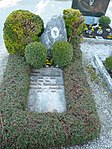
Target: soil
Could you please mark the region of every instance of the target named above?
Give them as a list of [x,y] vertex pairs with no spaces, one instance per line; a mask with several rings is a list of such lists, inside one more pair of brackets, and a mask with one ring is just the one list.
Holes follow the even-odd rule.
[[[103,32],[100,36],[97,32],[98,31],[98,27],[94,29],[95,30],[91,33],[87,33],[85,30],[83,33],[84,37],[89,38],[96,38],[97,35],[100,39],[101,37],[105,39],[112,40],[112,29],[109,25],[108,27],[102,27]],[[92,27],[96,25],[97,24],[95,24],[91,26],[86,24],[87,27],[90,31]],[[110,31],[107,31],[107,29],[110,29]],[[110,37],[111,38],[108,37],[109,35]]]

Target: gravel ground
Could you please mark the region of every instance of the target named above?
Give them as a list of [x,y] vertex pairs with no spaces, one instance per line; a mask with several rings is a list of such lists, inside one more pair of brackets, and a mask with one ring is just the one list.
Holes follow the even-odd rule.
[[8,53],[7,53],[5,48],[2,46],[0,46],[0,84],[3,78],[3,74],[6,67],[7,62],[8,58]]

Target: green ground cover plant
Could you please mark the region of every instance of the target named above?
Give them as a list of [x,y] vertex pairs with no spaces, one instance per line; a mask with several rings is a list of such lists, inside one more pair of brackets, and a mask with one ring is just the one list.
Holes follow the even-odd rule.
[[70,65],[63,69],[64,73],[64,77],[65,91],[67,106],[67,111],[64,113],[38,113],[32,112],[25,110],[27,106],[27,98],[29,87],[29,78],[31,70],[30,66],[25,62],[25,58],[14,55],[10,55],[9,58],[3,80],[0,87],[0,113],[1,111],[0,118],[0,141],[1,149],[40,149],[52,147],[69,146],[85,143],[98,137],[99,136],[100,128],[99,119],[96,110],[95,104],[91,94],[90,88],[87,83],[82,67],[81,58],[73,61]]

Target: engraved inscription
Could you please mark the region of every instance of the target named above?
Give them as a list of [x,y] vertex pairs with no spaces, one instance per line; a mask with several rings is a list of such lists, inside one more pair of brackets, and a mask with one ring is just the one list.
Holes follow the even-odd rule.
[[[32,76],[30,77],[31,81],[30,84],[30,88],[29,95],[30,93],[29,100],[29,106],[31,111],[44,112],[53,112],[54,110],[54,109],[58,111],[56,112],[62,112],[66,110],[66,105],[64,91],[63,79],[62,74],[62,70],[61,70],[58,68],[45,68],[47,69],[43,69],[36,71],[38,70],[33,70]],[[33,101],[33,106],[32,104]],[[33,75],[34,74],[36,75]]]

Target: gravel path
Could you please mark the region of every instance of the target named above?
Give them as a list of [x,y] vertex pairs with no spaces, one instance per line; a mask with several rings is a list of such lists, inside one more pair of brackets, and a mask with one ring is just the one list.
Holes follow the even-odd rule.
[[1,46],[0,47],[0,84],[3,78],[3,74],[5,70],[8,58],[8,54],[5,47]]

